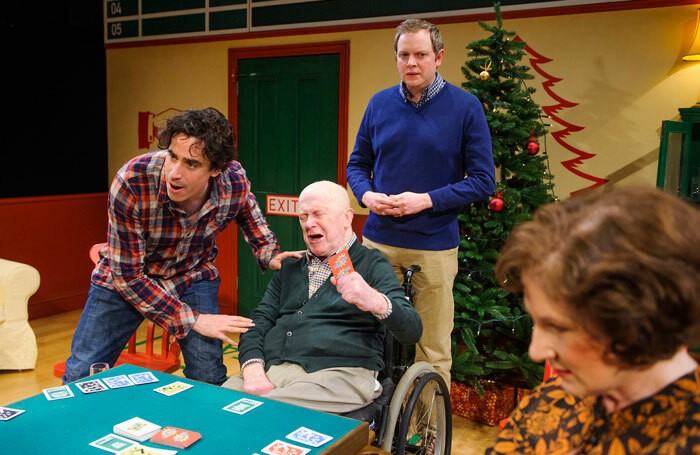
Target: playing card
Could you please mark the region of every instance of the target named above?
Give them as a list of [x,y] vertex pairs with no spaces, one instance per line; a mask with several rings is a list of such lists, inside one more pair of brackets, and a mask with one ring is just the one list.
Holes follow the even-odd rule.
[[134,445],[122,451],[117,453],[117,455],[173,455],[178,452],[174,450],[169,450],[156,448],[140,445]]
[[262,449],[262,453],[263,452],[270,455],[303,455],[309,452],[310,449],[305,448],[294,445],[280,440],[277,440]]
[[157,378],[150,372],[141,372],[139,373],[129,374],[128,377],[137,385],[151,383],[159,382],[158,378]]
[[153,443],[175,447],[184,449],[191,445],[203,436],[199,433],[191,430],[187,430],[168,426],[155,433],[150,439],[150,442]]
[[301,427],[286,436],[286,438],[294,441],[315,447],[319,447],[324,444],[333,439],[332,437],[312,430],[305,427]]
[[112,389],[132,386],[135,385],[126,375],[118,375],[120,376],[108,377],[102,379],[104,383]]
[[99,392],[109,390],[98,378],[74,384],[83,392],[87,394]]
[[345,275],[352,273],[354,269],[347,250],[344,249],[329,258],[329,264],[334,277],[337,279]]
[[43,392],[47,399],[48,400],[54,400],[67,398],[74,397],[74,394],[68,386],[64,385],[64,386],[55,387],[51,388],[43,389]]
[[156,388],[154,391],[163,394],[167,396],[171,396],[178,393],[193,387],[191,384],[187,384],[179,381],[177,381],[170,384]]
[[89,445],[109,452],[116,453],[124,450],[127,448],[136,444],[135,442],[130,440],[113,434],[110,434],[90,443]]
[[223,410],[231,412],[242,415],[263,404],[262,402],[246,398],[242,398],[224,407]]
[[160,430],[161,426],[138,417],[133,417],[133,418],[115,425],[113,428],[113,432],[118,435],[126,437],[139,441],[144,441],[152,436]]
[[14,409],[10,408],[2,407],[0,405],[0,421],[6,421],[11,419],[15,417],[20,414],[25,412],[25,410]]

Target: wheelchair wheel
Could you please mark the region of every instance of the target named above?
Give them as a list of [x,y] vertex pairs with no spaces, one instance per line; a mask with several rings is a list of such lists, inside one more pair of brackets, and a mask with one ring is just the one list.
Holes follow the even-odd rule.
[[[427,453],[416,438],[411,439],[415,434],[407,434],[413,429],[425,429],[410,425],[411,420],[419,426],[427,422],[431,437],[435,442],[435,454],[449,454],[451,446],[451,409],[447,386],[431,365],[426,362],[416,362],[404,374],[396,387],[390,404],[386,427],[382,441],[382,449],[393,454],[418,453]],[[407,427],[401,431],[404,423]],[[428,440],[426,444],[432,442]]]
[[427,373],[419,378],[406,403],[404,412],[401,417],[395,439],[395,454],[402,455],[406,453],[432,455],[449,455],[451,448],[451,406],[447,387],[441,376],[436,373]]

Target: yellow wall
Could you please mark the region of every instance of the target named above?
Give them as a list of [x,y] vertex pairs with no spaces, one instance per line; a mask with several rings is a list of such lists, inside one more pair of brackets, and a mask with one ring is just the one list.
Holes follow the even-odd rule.
[[[569,146],[597,156],[582,163],[577,169],[596,177],[631,183],[654,184],[661,120],[679,118],[677,107],[689,107],[700,99],[700,64],[683,63],[680,58],[690,44],[698,5],[672,7],[506,20],[503,28],[514,31],[538,53],[553,60],[541,66],[546,73],[560,79],[553,87],[555,95],[578,105],[557,112],[563,121],[584,128],[565,138]],[[373,93],[399,82],[392,53],[393,29],[374,30],[119,49],[107,50],[108,136],[110,177],[127,160],[146,151],[138,149],[137,116],[139,111],[159,112],[171,108],[183,109],[213,106],[226,113],[228,108],[227,52],[228,48],[345,40],[350,41],[348,152],[352,150],[354,139],[366,105]],[[460,69],[467,57],[465,47],[472,40],[488,36],[476,22],[440,25],[447,51],[440,71],[446,79],[458,86],[464,79]],[[547,147],[558,196],[565,197],[571,192],[590,186],[590,182],[569,172],[560,164],[576,156],[547,136]],[[544,106],[557,104],[542,88],[543,77],[538,76],[528,84],[538,89],[533,99]],[[563,125],[553,122],[550,133],[563,129]]]

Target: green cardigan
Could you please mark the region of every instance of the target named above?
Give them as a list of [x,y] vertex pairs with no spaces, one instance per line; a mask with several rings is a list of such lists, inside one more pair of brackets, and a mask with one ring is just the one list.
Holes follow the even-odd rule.
[[253,358],[265,359],[266,367],[287,362],[298,364],[309,373],[330,367],[361,367],[377,371],[383,368],[383,349],[384,327],[391,331],[400,343],[407,344],[417,343],[422,333],[422,324],[419,316],[407,300],[389,261],[379,251],[366,248],[357,241],[348,250],[354,268],[367,282],[371,287],[387,296],[392,301],[392,314],[384,320],[380,320],[371,313],[362,311],[355,306],[344,301],[328,278],[312,296],[308,297],[308,273],[306,256],[286,259],[273,277],[261,302],[251,315],[256,325],[240,336],[239,353],[239,364]]

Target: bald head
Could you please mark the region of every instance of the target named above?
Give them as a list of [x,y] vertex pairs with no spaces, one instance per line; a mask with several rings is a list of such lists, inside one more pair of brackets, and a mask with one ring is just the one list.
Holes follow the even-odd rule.
[[300,224],[303,232],[305,242],[309,250],[315,255],[321,257],[327,257],[349,240],[352,235],[352,230],[351,226],[353,215],[347,192],[341,185],[328,181],[319,181],[309,185],[301,192],[298,203]]
[[299,196],[300,202],[305,196],[316,195],[324,197],[333,205],[339,209],[342,210],[350,208],[350,201],[346,189],[333,182],[324,180],[322,181],[318,181],[310,184],[303,189]]

